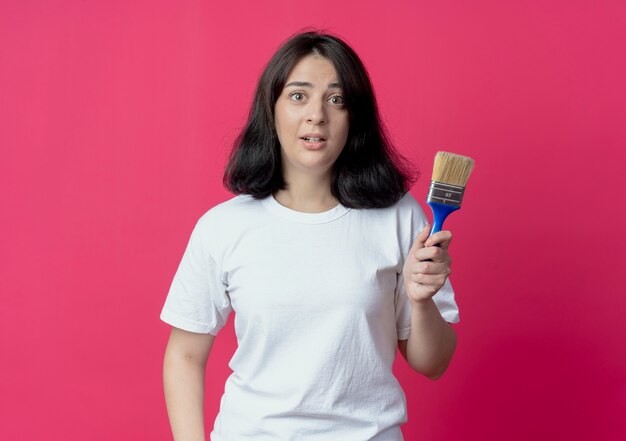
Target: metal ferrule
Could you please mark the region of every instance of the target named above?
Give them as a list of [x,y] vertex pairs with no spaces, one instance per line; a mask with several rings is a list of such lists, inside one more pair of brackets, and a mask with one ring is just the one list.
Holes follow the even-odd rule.
[[431,181],[427,199],[428,202],[438,202],[447,205],[460,206],[464,191],[464,187],[447,184],[435,181]]

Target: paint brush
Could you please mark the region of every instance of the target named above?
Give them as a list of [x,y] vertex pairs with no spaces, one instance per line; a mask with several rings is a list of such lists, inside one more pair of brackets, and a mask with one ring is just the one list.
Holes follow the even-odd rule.
[[429,235],[431,235],[441,230],[444,222],[448,215],[454,211],[460,209],[461,204],[466,184],[474,165],[474,160],[468,157],[446,152],[438,151],[435,158],[432,178],[427,198],[427,204],[431,207],[433,214],[433,224]]

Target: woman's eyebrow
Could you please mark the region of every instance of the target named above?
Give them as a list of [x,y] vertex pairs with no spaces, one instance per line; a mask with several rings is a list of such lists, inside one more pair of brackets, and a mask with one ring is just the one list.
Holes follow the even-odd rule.
[[[306,82],[294,81],[285,85],[284,87],[304,87],[313,88],[313,84],[309,82]],[[336,88],[340,88],[340,84],[338,83],[329,83],[328,85],[328,89]]]

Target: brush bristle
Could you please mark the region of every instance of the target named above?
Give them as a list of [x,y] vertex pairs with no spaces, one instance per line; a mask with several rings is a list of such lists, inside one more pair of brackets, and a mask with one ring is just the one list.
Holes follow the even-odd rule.
[[432,180],[435,181],[447,184],[465,187],[474,165],[474,160],[469,157],[459,155],[447,152],[439,151],[435,157]]

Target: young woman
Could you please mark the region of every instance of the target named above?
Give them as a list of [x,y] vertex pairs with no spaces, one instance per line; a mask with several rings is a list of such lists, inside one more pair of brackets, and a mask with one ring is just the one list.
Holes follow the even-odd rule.
[[412,181],[406,162],[390,145],[379,118],[375,98],[366,70],[355,52],[340,38],[310,31],[290,38],[271,59],[259,82],[247,124],[236,142],[223,178],[227,188],[237,195],[205,212],[195,226],[163,307],[161,319],[173,326],[164,359],[165,399],[175,440],[204,440],[203,408],[205,368],[213,340],[234,310],[238,347],[229,365],[231,369],[211,436],[212,441],[257,440],[351,440],[402,441],[400,425],[406,421],[405,396],[391,369],[398,349],[414,370],[434,380],[443,375],[455,350],[456,334],[448,322],[458,322],[458,310],[449,281],[450,259],[447,251],[452,234],[445,230],[428,237],[429,227],[421,207],[407,191]]

